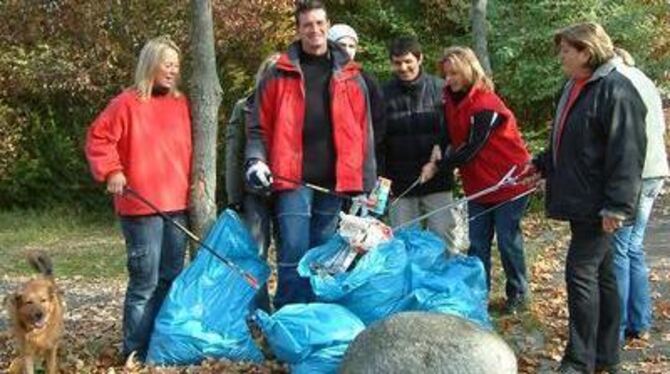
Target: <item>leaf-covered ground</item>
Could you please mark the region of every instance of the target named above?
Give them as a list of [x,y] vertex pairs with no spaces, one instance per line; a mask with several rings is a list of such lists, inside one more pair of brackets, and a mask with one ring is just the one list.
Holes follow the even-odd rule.
[[[556,370],[567,335],[567,306],[563,271],[565,252],[569,235],[565,224],[547,220],[537,215],[530,215],[525,219],[524,226],[533,299],[530,310],[515,316],[502,316],[498,311],[503,301],[500,293],[502,281],[499,263],[494,268],[495,290],[492,297],[491,310],[497,330],[517,352],[521,373],[549,373]],[[66,272],[67,276],[58,278],[58,282],[65,295],[67,305],[66,330],[61,353],[61,364],[63,373],[118,373],[122,372],[207,373],[237,372],[265,373],[286,372],[286,368],[275,361],[267,361],[264,365],[234,364],[228,362],[208,361],[199,366],[161,369],[147,368],[131,363],[125,364],[117,357],[120,340],[121,312],[125,281],[122,276],[95,278],[88,271],[85,277]],[[670,239],[670,197],[667,193],[657,203],[647,236],[647,244],[653,292],[655,325],[649,341],[630,341],[622,351],[622,368],[629,373],[670,373],[670,247],[666,246]],[[6,330],[7,314],[2,310],[0,317],[0,371],[6,370],[16,351]],[[7,262],[3,262],[3,276],[0,280],[0,295],[5,295],[27,279],[27,275],[19,275],[22,271],[12,271]],[[109,239],[109,232],[100,232],[100,243],[118,249],[122,244],[120,237]],[[33,237],[25,247],[41,247]],[[48,235],[50,243],[60,243],[53,233]],[[0,229],[0,236],[8,234],[7,229]],[[123,255],[120,249],[116,257],[122,259]],[[58,253],[54,253],[55,261],[59,262]],[[96,263],[94,258],[88,261]]]

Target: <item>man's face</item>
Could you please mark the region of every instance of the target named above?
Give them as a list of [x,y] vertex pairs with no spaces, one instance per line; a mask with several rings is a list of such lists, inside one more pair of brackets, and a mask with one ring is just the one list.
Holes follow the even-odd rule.
[[304,51],[311,54],[323,54],[327,52],[327,37],[329,26],[327,15],[324,9],[314,9],[299,14],[298,21],[298,33]]
[[413,53],[409,53],[399,56],[391,56],[391,64],[393,73],[402,81],[411,81],[415,80],[418,76],[420,72],[420,68],[422,61],[422,55],[417,58]]

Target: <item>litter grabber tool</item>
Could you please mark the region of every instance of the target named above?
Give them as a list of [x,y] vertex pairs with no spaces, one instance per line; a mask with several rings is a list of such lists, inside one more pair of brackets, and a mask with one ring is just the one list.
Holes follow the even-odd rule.
[[493,206],[488,208],[477,214],[469,218],[468,221],[469,222],[473,221],[478,218],[508,203],[510,203],[531,194],[537,190],[537,186],[530,189],[511,198],[501,202]]
[[374,188],[369,195],[362,199],[345,194],[317,185],[308,182],[296,180],[275,174],[274,178],[299,186],[303,186],[312,190],[347,200],[352,201],[352,205],[350,210],[350,214],[365,216],[370,212],[380,216],[384,213],[390,192],[391,180],[381,177],[379,177]]
[[518,181],[514,174],[517,168],[516,164],[494,185],[484,189],[464,198],[450,203],[429,212],[413,219],[400,224],[392,228],[395,230],[415,224],[439,212],[450,209],[481,197],[505,187],[515,185]]
[[486,209],[469,218],[467,201],[462,201],[460,205],[455,206],[451,209],[451,213],[455,222],[455,226],[450,230],[448,230],[444,233],[447,240],[451,245],[449,248],[450,252],[455,253],[460,253],[466,251],[470,247],[469,232],[469,223],[488,213],[497,209],[504,205],[517,200],[534,192],[536,189],[532,188]]
[[157,214],[162,218],[173,225],[185,234],[194,242],[209,252],[213,256],[232,269],[242,276],[245,280],[252,288],[257,289],[259,288],[258,280],[251,274],[230,260],[218,254],[215,250],[205,243],[196,235],[184,226],[163,212],[154,204],[141,195],[133,189],[127,186],[124,189],[124,194],[132,195],[133,197],[142,202],[152,209]]
[[419,176],[413,183],[400,194],[392,200],[391,204],[389,205],[389,209],[396,205],[399,201],[399,200],[405,196],[415,188],[419,185],[421,184],[421,176]]
[[309,182],[301,181],[285,177],[277,174],[273,174],[273,178],[299,186],[307,187],[308,188],[322,193],[337,197],[348,200],[352,200],[352,197],[348,195],[334,191],[330,189],[310,183]]

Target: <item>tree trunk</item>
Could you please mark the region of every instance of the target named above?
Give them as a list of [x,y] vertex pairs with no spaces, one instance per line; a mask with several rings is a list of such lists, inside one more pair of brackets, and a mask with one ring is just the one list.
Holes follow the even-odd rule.
[[486,73],[490,76],[492,72],[490,62],[487,43],[487,22],[486,18],[487,8],[487,0],[472,0],[471,9],[471,19],[474,50],[480,62]]
[[192,20],[192,32],[190,41],[192,57],[192,70],[190,90],[190,97],[193,128],[193,152],[190,197],[190,210],[191,226],[196,235],[204,239],[204,235],[216,219],[216,203],[215,199],[216,181],[216,146],[218,122],[218,112],[222,96],[222,91],[216,69],[212,11],[211,0],[191,0]]

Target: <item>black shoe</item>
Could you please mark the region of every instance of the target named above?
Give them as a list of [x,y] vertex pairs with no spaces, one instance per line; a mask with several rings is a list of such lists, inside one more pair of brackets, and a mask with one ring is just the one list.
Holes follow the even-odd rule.
[[529,301],[527,297],[523,296],[512,298],[506,300],[502,313],[505,314],[509,314],[514,315],[520,312],[525,312],[528,308]]
[[565,374],[581,374],[585,372],[580,370],[579,370],[570,365],[566,363],[562,363],[558,369],[558,373]]
[[604,374],[616,374],[621,373],[621,370],[619,369],[619,365],[614,364],[616,365],[596,365],[595,373]]

